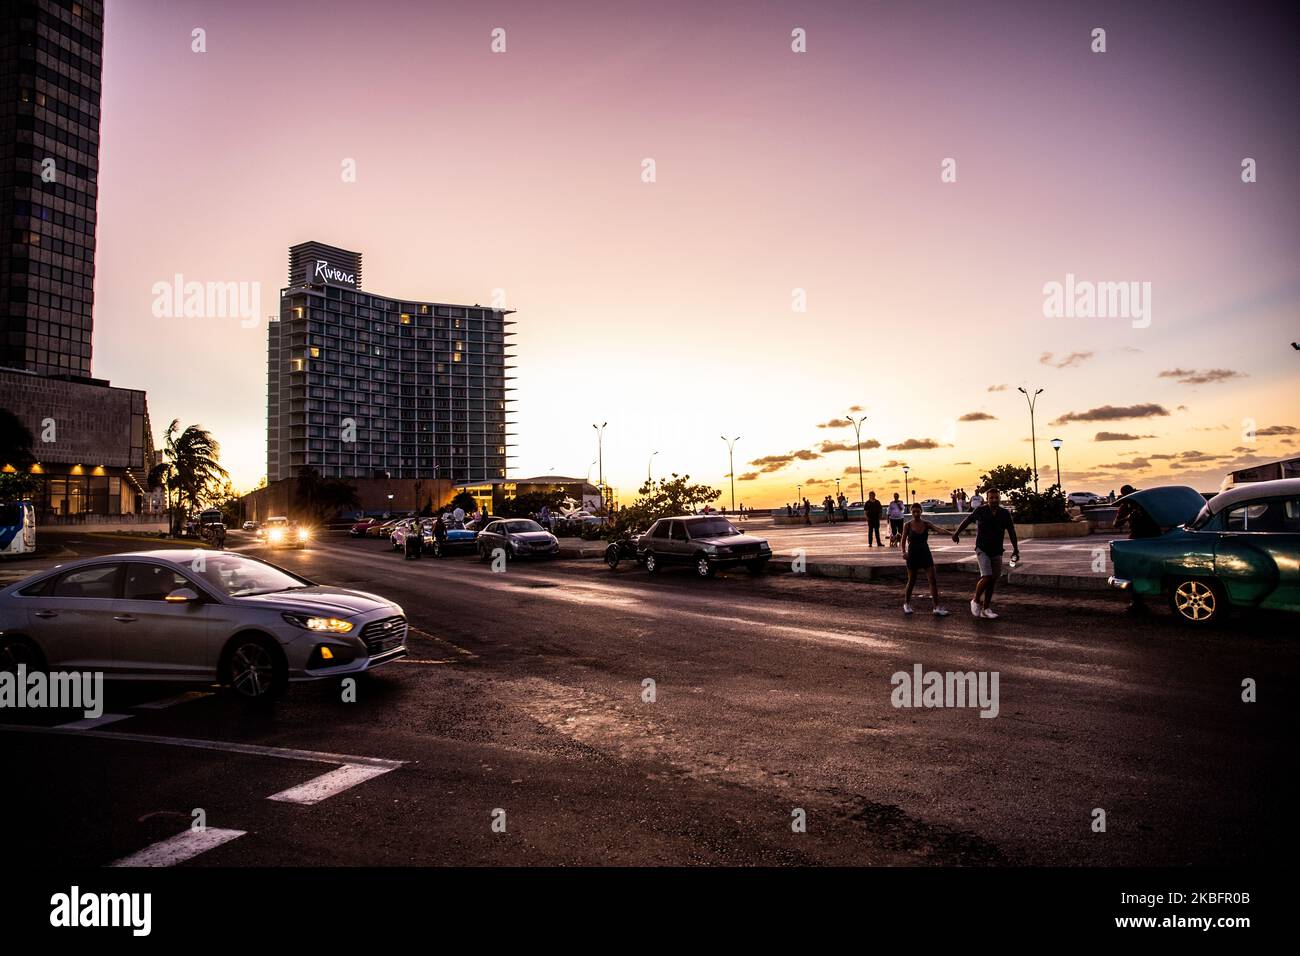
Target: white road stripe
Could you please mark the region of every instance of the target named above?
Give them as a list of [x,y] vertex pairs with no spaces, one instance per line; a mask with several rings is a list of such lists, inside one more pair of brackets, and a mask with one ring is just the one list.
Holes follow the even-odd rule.
[[166,709],[179,704],[212,696],[212,691],[189,691],[178,695],[154,701],[135,705],[135,709],[156,710]]
[[275,801],[293,803],[304,805],[313,805],[375,777],[391,772],[392,768],[365,766],[352,764],[343,766],[299,785],[272,795],[268,799]]
[[453,659],[431,659],[427,660],[421,659],[402,658],[393,662],[395,663],[425,665],[443,665],[460,663]]
[[91,729],[129,719],[131,715],[105,713],[96,718],[87,718],[59,725],[56,729],[75,731],[87,731]]
[[166,867],[175,865],[244,835],[246,831],[207,828],[202,830],[187,830],[169,839],[152,845],[136,853],[110,864],[109,867]]

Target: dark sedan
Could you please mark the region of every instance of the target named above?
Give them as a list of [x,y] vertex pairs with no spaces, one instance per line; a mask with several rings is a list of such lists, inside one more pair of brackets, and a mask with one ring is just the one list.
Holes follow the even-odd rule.
[[530,557],[554,557],[559,551],[558,540],[535,521],[528,519],[496,519],[488,522],[484,528],[477,533],[476,546],[481,560],[489,560],[497,553],[503,554],[507,560]]
[[744,565],[752,574],[761,574],[773,554],[766,540],[741,533],[725,518],[714,515],[688,516],[658,519],[637,542],[638,561],[651,573],[657,572],[661,566],[671,563],[690,564],[697,577],[710,578],[718,569]]

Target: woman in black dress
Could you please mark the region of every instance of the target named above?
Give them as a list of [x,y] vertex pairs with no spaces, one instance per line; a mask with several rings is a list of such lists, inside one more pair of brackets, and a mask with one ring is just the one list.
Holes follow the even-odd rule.
[[913,614],[911,599],[918,571],[924,570],[928,577],[933,604],[933,616],[945,616],[949,613],[940,606],[934,563],[928,542],[928,535],[931,530],[943,535],[943,530],[922,517],[922,506],[914,503],[911,507],[911,519],[904,524],[902,539],[902,551],[907,570],[907,582],[903,609],[905,614]]

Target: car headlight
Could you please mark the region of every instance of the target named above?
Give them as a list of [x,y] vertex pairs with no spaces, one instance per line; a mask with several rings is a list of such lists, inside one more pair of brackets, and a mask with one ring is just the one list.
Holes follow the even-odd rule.
[[350,632],[354,626],[352,622],[334,617],[320,617],[285,613],[281,615],[286,622],[302,628],[319,633],[345,634]]
[[297,534],[298,540],[303,541],[308,540],[309,536],[309,530],[305,529],[299,529]]
[[704,545],[702,549],[705,553],[712,554],[716,554],[719,550],[717,546],[713,545]]
[[269,531],[267,536],[269,541],[276,542],[283,540],[284,534],[282,530],[274,529]]

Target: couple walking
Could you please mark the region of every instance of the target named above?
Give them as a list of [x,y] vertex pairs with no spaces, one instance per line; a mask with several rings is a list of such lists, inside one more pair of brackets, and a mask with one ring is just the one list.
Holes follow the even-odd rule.
[[[1001,571],[1004,537],[1010,535],[1013,562],[1019,559],[1018,540],[1010,512],[1000,507],[1000,495],[997,489],[989,489],[987,502],[976,508],[964,518],[952,535],[953,542],[959,542],[961,532],[973,521],[977,523],[976,553],[980,574],[970,606],[972,617],[995,620],[999,615],[991,609],[995,586]],[[903,610],[905,614],[913,614],[911,600],[918,572],[925,571],[928,578],[935,616],[946,616],[948,612],[940,606],[936,575],[928,538],[931,531],[943,534],[944,530],[923,518],[921,506],[913,503],[911,519],[904,525],[902,533],[902,549],[907,571],[907,580]]]

